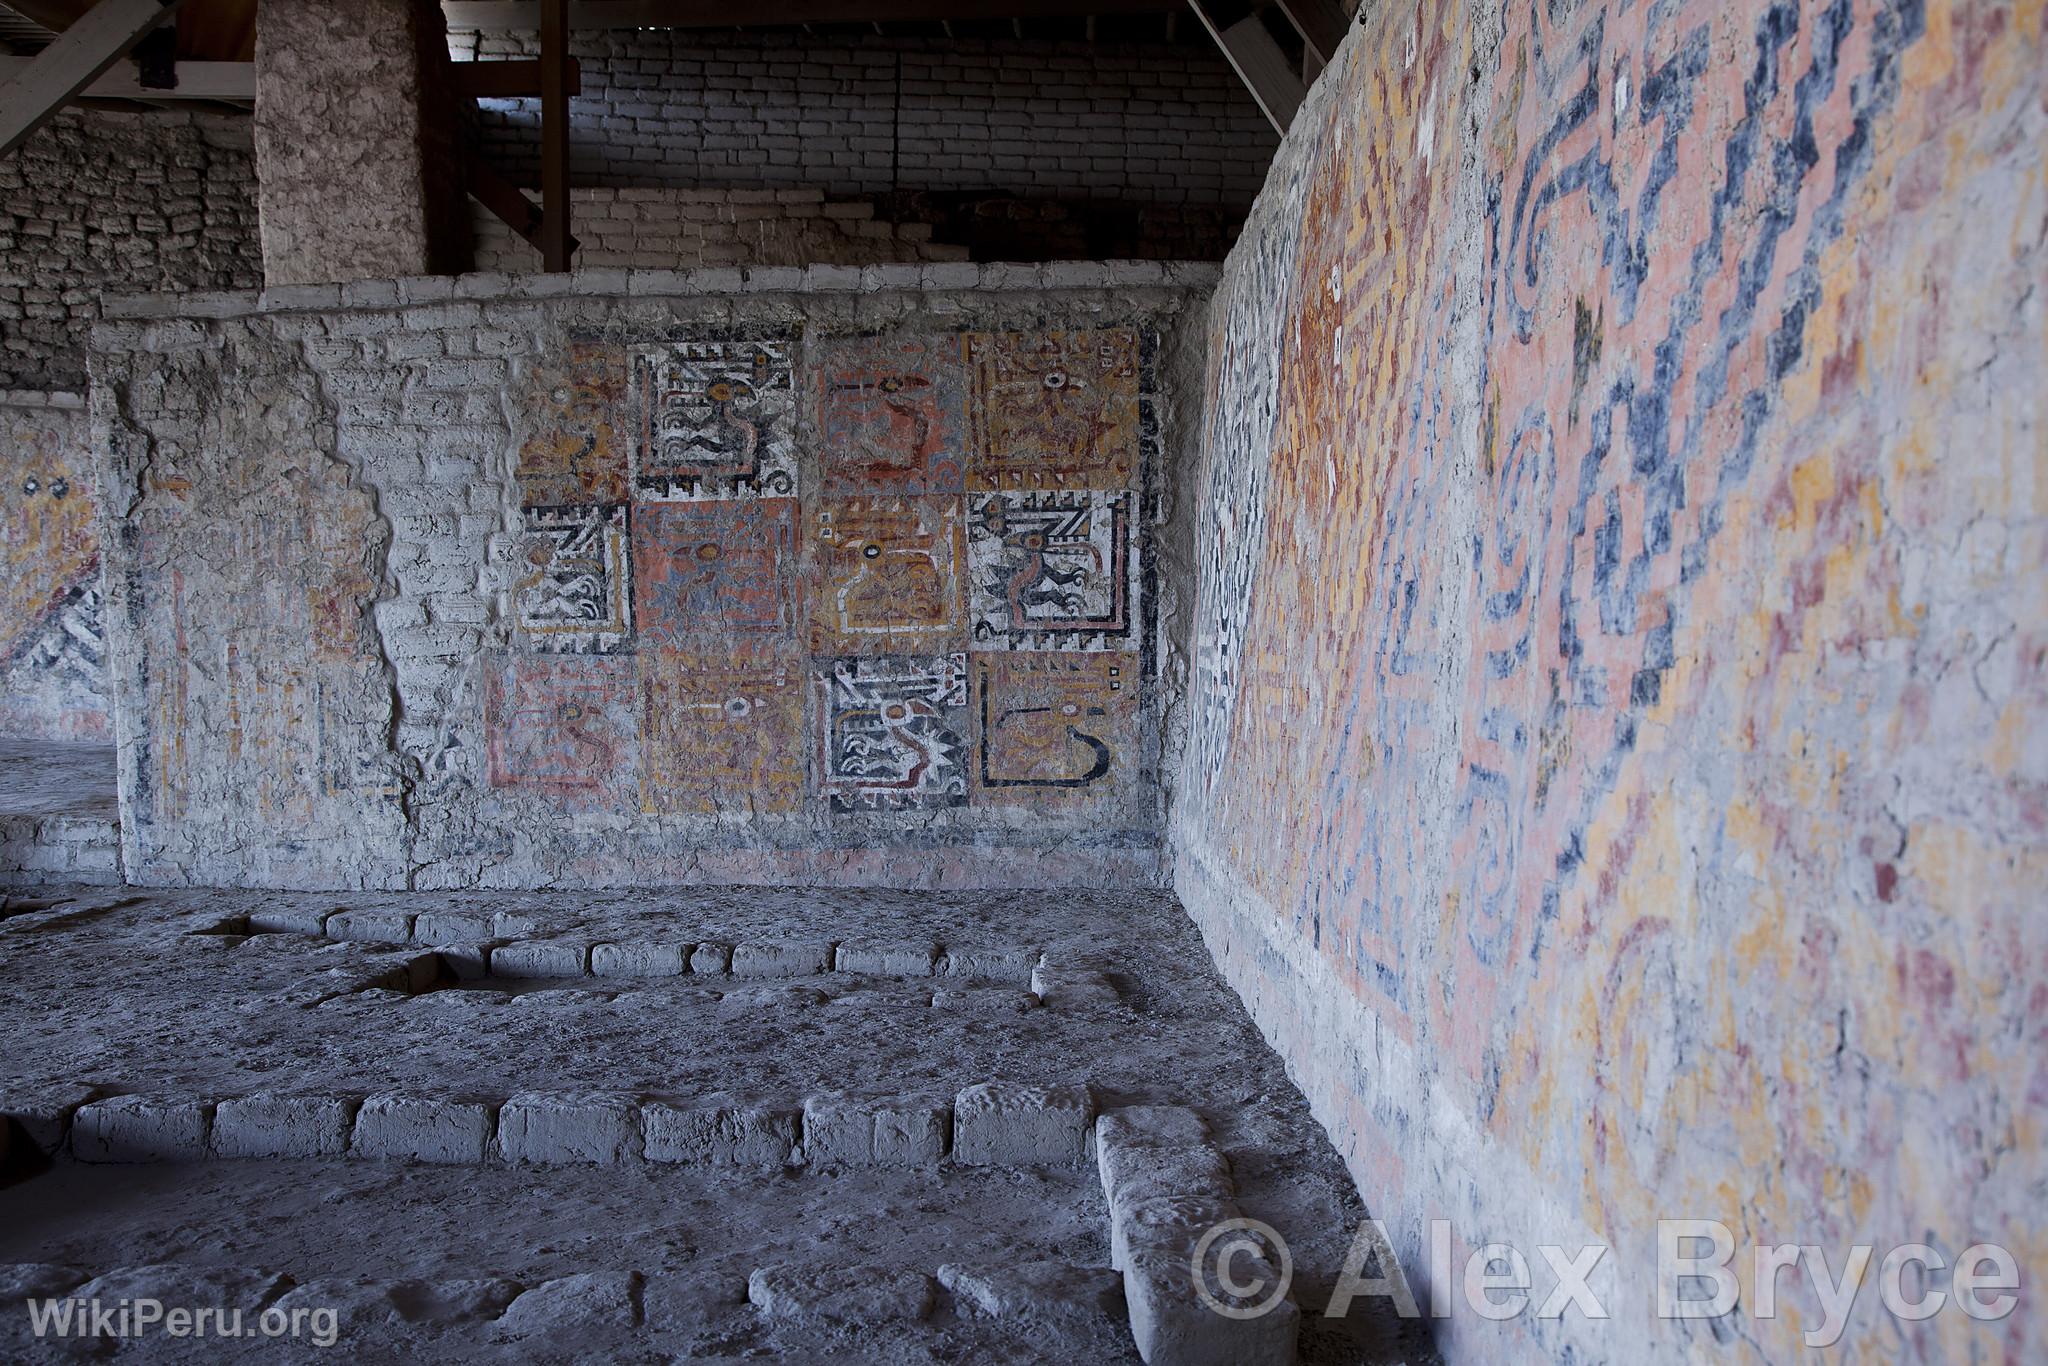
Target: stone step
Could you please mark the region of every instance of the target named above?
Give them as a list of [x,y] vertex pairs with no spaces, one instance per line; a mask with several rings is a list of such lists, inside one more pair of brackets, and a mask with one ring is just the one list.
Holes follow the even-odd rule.
[[114,886],[122,884],[119,826],[117,817],[62,813],[11,813],[0,816],[0,887],[30,887],[50,883],[69,883],[93,886]]
[[1038,948],[1012,945],[947,945],[924,940],[846,942],[826,939],[739,942],[686,935],[612,938],[593,931],[541,934],[532,918],[513,914],[412,913],[384,910],[278,908],[254,911],[219,922],[204,932],[225,935],[296,933],[340,941],[428,947],[448,950],[452,966],[467,965],[473,974],[523,979],[578,977],[797,977],[834,973],[897,977],[935,977],[1031,985],[1047,963]]
[[[558,1017],[581,1011],[652,1012],[674,1023],[679,1013],[692,1010],[733,1012],[806,1010],[815,1007],[945,1011],[985,1016],[1025,1015],[1046,1005],[1033,991],[968,982],[938,986],[856,977],[818,977],[758,983],[719,978],[717,987],[699,984],[705,979],[685,977],[655,982],[611,979],[476,979],[456,982],[442,973],[419,992],[377,984],[355,994],[354,1001],[380,1001],[421,1010],[444,1011],[453,1019],[512,1006],[523,1013],[545,1012]],[[1062,998],[1061,1009],[1071,1009],[1078,1003],[1072,998]],[[340,1001],[330,996],[320,1004]]]
[[[1300,1311],[1285,1295],[1286,1257],[1239,1208],[1230,1163],[1196,1112],[1177,1106],[1126,1106],[1096,1116],[1088,1090],[985,1084],[960,1089],[949,1102],[926,1097],[821,1093],[797,1107],[674,1102],[615,1094],[517,1095],[496,1102],[408,1097],[256,1096],[220,1100],[127,1096],[27,1108],[8,1133],[89,1162],[182,1161],[219,1157],[353,1157],[472,1164],[606,1164],[635,1161],[756,1166],[1074,1165],[1092,1152],[1108,1210],[1111,1270],[1030,1261],[1015,1265],[863,1266],[769,1263],[723,1293],[749,1301],[764,1321],[856,1328],[920,1322],[949,1294],[955,1311],[1083,1330],[1116,1308],[1118,1276],[1132,1340],[1149,1366],[1285,1366],[1295,1360]],[[587,1324],[634,1328],[665,1297],[702,1308],[705,1286],[668,1286],[634,1272],[592,1272],[525,1285],[506,1279],[317,1282],[301,1288],[277,1273],[144,1266],[88,1278],[82,1269],[36,1265],[0,1269],[0,1297],[144,1295],[169,1285],[187,1305],[212,1298],[256,1314],[274,1306],[339,1307],[364,1324],[412,1318],[404,1306],[433,1306],[452,1321],[487,1322],[498,1337]],[[1250,1245],[1227,1257],[1214,1255],[1219,1233]],[[1270,1301],[1246,1299],[1246,1284],[1281,1285]]]
[[[1288,1275],[1285,1248],[1272,1246],[1238,1207],[1229,1160],[1207,1137],[1207,1123],[1191,1109],[1174,1106],[1136,1106],[1110,1110],[1096,1122],[1095,1154],[1111,1220],[1111,1265],[1121,1271],[1133,1338],[1147,1366],[1285,1366],[1295,1360],[1300,1311],[1284,1294]],[[1271,1302],[1235,1293],[1232,1286],[1280,1287]],[[1220,1276],[1231,1241],[1250,1244],[1228,1258],[1228,1278]]]
[[752,1310],[763,1323],[871,1330],[914,1327],[945,1305],[959,1318],[992,1320],[1022,1330],[1101,1334],[1123,1316],[1113,1271],[1054,1262],[1031,1262],[1010,1266],[938,1266],[934,1275],[913,1267],[809,1262],[758,1266],[744,1280],[703,1273],[609,1269],[541,1279],[484,1274],[453,1278],[311,1277],[303,1280],[266,1268],[159,1263],[94,1270],[64,1263],[0,1264],[0,1310],[25,1339],[28,1302],[52,1303],[85,1332],[55,1333],[90,1355],[137,1331],[134,1319],[109,1321],[110,1337],[89,1331],[94,1303],[110,1310],[146,1302],[219,1321],[238,1314],[243,1338],[263,1340],[269,1353],[283,1345],[386,1347],[395,1333],[431,1337],[444,1332],[497,1343],[557,1335],[694,1333],[716,1314]]
[[787,1104],[720,1096],[679,1099],[617,1092],[525,1093],[499,1098],[309,1093],[214,1098],[171,1094],[16,1097],[5,1102],[6,1132],[22,1145],[88,1163],[186,1162],[238,1158],[349,1158],[460,1164],[607,1164],[627,1162],[784,1167],[1046,1166],[1082,1164],[1090,1152],[1094,1103],[1086,1085],[1031,1086],[984,1081],[945,1093],[821,1092]]

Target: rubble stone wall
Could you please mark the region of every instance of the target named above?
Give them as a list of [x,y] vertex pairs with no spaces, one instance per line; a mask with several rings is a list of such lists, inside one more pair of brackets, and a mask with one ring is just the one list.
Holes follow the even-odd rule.
[[60,114],[0,162],[0,390],[84,392],[86,339],[103,291],[251,288],[263,283],[249,120],[232,116],[71,110]]

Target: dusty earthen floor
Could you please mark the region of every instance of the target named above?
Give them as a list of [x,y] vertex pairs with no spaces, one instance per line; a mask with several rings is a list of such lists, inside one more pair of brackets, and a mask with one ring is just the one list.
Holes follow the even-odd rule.
[[[800,1105],[806,1094],[839,1087],[949,1094],[975,1082],[1087,1083],[1101,1108],[1149,1102],[1193,1105],[1230,1158],[1244,1211],[1278,1228],[1291,1245],[1305,1362],[1423,1360],[1427,1346],[1359,1308],[1342,1321],[1319,1315],[1363,1210],[1340,1161],[1169,894],[1145,892],[906,893],[748,889],[601,894],[370,894],[44,889],[45,905],[0,920],[0,1095],[147,1093],[220,1097],[278,1090],[454,1096],[597,1090]],[[626,1320],[507,1325],[484,1316],[451,1322],[344,1316],[343,1351],[354,1360],[403,1359],[427,1349],[448,1358],[1136,1361],[1121,1315],[1049,1336],[1013,1319],[988,1319],[942,1291],[929,1318],[861,1330],[772,1321],[747,1303],[747,1275],[758,1266],[907,1269],[1049,1260],[1107,1266],[1107,1213],[1093,1167],[786,1168],[767,1172],[636,1163],[597,1167],[438,1167],[350,1158],[93,1166],[64,1157],[0,1190],[0,1263],[59,1262],[95,1272],[164,1262],[280,1273],[297,1283],[498,1277],[526,1286],[575,1273],[639,1274],[645,1290]],[[417,995],[347,989],[322,1001],[309,984],[351,982],[410,951],[289,933],[221,934],[251,912],[337,908],[513,912],[537,922],[527,938],[932,941],[945,948],[1062,949],[1106,960],[1119,999],[1032,1005],[1022,984],[818,975],[773,981],[579,978],[565,983],[444,982]],[[153,1341],[120,1347],[121,1360],[279,1359],[280,1345]],[[20,1305],[0,1307],[0,1356],[36,1358]]]

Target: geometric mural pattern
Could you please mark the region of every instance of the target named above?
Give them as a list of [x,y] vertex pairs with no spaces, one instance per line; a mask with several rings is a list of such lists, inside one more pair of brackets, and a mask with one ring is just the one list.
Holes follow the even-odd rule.
[[580,810],[735,816],[808,810],[845,817],[974,805],[1083,810],[1142,796],[1148,671],[1146,483],[1158,458],[1153,336],[1134,328],[807,337],[776,333],[572,343],[561,358],[534,364],[521,408],[522,551],[514,592],[518,632],[486,691],[493,785]]

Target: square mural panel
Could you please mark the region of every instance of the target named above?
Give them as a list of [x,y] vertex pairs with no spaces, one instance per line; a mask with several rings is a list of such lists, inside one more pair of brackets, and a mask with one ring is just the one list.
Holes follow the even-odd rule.
[[529,373],[523,418],[525,434],[520,446],[517,476],[523,503],[530,507],[628,502],[629,443],[626,414],[627,362],[623,345],[576,342],[569,347],[566,356],[537,362]]
[[556,658],[511,655],[487,679],[488,781],[494,787],[534,792],[578,806],[610,808],[630,799],[632,781],[639,768],[634,662],[629,657]]
[[826,339],[813,344],[824,484],[826,494],[894,493],[911,494],[958,492],[962,484],[961,459],[968,380],[958,335],[928,337],[865,337]]
[[1142,636],[1133,612],[1138,571],[1132,496],[1129,492],[1066,491],[976,494],[971,497],[968,533],[973,648],[980,650],[1051,650],[1136,651]]
[[1123,655],[1060,652],[983,655],[974,660],[977,720],[977,786],[992,802],[1035,805],[1082,805],[1135,788],[1139,762],[1138,687],[1134,663]]
[[643,648],[701,648],[709,641],[778,638],[793,635],[796,558],[796,501],[791,499],[754,499],[693,503],[647,504],[635,509],[635,609]]
[[816,513],[813,544],[815,570],[811,596],[811,649],[818,654],[900,653],[963,648],[967,642],[964,578],[966,562],[962,499],[954,496],[913,498],[876,497],[827,499]]
[[635,498],[646,501],[682,501],[796,494],[795,406],[790,341],[778,337],[739,341],[688,341],[635,346],[632,351],[629,406],[634,424],[633,482]]
[[1099,489],[1130,488],[1139,472],[1142,434],[1140,336],[1131,329],[1067,332],[969,334],[967,344],[972,376],[967,487],[974,490]]
[[644,755],[642,806],[648,812],[743,815],[794,811],[802,805],[806,777],[803,673],[797,661],[775,657],[650,650],[641,654]]
[[628,509],[622,505],[531,507],[522,511],[523,542],[515,595],[518,632],[530,648],[541,653],[609,654],[631,650],[632,608],[631,604],[632,566]]
[[819,780],[834,813],[963,806],[967,800],[967,658],[961,653],[926,656],[883,656],[818,661],[823,667],[814,680],[818,704]]

